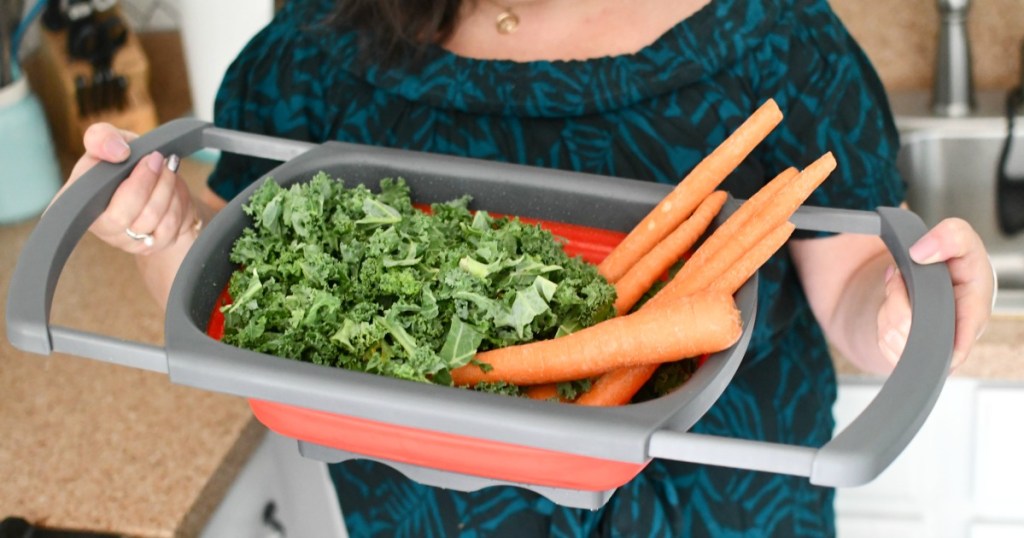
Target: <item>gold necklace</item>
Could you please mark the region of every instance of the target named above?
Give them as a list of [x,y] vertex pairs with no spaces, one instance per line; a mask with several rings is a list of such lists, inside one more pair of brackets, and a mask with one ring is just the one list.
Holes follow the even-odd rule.
[[520,23],[520,18],[511,7],[501,4],[494,0],[488,0],[488,2],[503,10],[497,16],[495,20],[496,29],[499,34],[505,35],[510,34],[516,31]]
[[496,19],[496,25],[497,31],[501,34],[509,34],[514,32],[518,27],[520,21],[518,15],[509,8],[505,8],[505,10],[498,15]]

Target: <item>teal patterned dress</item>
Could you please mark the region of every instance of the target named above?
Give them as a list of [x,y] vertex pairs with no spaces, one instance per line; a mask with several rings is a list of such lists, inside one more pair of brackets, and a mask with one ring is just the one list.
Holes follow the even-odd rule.
[[[676,182],[767,98],[775,98],[786,116],[783,122],[728,179],[724,186],[739,198],[748,197],[769,178],[790,165],[803,167],[826,151],[833,151],[839,164],[835,174],[811,197],[810,204],[860,209],[901,203],[905,188],[894,165],[899,143],[882,87],[871,65],[824,0],[715,0],[635,54],[581,61],[527,62],[472,60],[432,47],[417,69],[383,68],[357,60],[355,35],[318,26],[331,1],[290,0],[273,21],[248,44],[227,72],[216,103],[216,124],[227,128],[311,141],[339,140],[669,183]],[[351,537],[619,536],[631,537],[745,536],[820,537],[834,534],[833,491],[812,486],[803,478],[656,460],[597,511],[569,509],[520,488],[494,487],[467,494],[414,484],[383,465],[362,461],[333,465],[331,469]],[[732,384],[693,431],[818,447],[831,438],[836,379],[823,336],[811,313],[790,258],[783,251],[762,268],[758,318],[748,352]],[[224,153],[209,183],[228,200],[276,163]]]

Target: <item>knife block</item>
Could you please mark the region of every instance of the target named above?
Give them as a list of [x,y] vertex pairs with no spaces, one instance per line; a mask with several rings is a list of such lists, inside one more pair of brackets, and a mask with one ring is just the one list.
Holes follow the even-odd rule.
[[119,128],[141,134],[150,131],[159,124],[156,108],[149,90],[150,70],[149,63],[136,34],[129,30],[126,43],[118,50],[112,61],[112,71],[127,78],[127,86],[123,107],[104,110],[86,116],[80,115],[75,84],[76,77],[83,76],[90,81],[93,76],[93,66],[88,62],[70,57],[67,46],[67,30],[51,31],[41,30],[40,46],[31,62],[26,63],[25,69],[35,91],[43,105],[64,170],[70,170],[70,166],[84,153],[83,136],[88,126],[97,122],[111,123]]

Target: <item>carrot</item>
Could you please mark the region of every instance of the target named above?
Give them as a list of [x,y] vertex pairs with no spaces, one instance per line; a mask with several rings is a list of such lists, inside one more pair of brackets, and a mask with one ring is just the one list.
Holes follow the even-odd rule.
[[619,316],[629,311],[660,277],[690,249],[707,229],[724,204],[728,196],[724,191],[716,191],[703,200],[694,213],[631,267],[615,284],[617,296],[615,307]]
[[574,403],[581,405],[600,406],[626,405],[658,369],[659,364],[646,364],[637,366],[621,368],[610,371],[597,378],[588,391],[577,398]]
[[[735,343],[742,331],[740,316],[732,296],[724,293],[708,292],[685,297],[656,309],[644,309],[626,316],[616,317],[559,338],[544,340],[478,353],[473,363],[452,370],[452,379],[457,386],[474,385],[480,382],[501,381],[522,385],[532,385],[589,378],[620,367],[642,364],[654,364],[722,350]],[[481,364],[490,365],[485,371]]]
[[[732,237],[741,229],[745,227],[749,221],[760,208],[773,201],[780,191],[787,187],[800,172],[794,167],[789,167],[778,174],[764,185],[727,218],[717,231],[705,240],[691,258],[696,260],[698,266],[702,260],[710,259],[726,244],[732,241]],[[693,266],[686,270],[692,270]]]
[[[633,397],[654,374],[658,368],[657,363],[616,369],[602,375],[596,379],[589,390],[573,402],[579,405],[604,406],[624,405],[630,402]],[[711,284],[708,289],[733,294],[787,241],[796,227],[792,223],[786,222],[763,238],[755,247]]]
[[530,386],[525,391],[526,396],[532,399],[545,400],[562,400],[558,392],[558,387],[557,383],[545,383],[545,384]]
[[782,114],[774,100],[770,99],[763,104],[728,137],[683,178],[673,190],[661,200],[598,266],[598,272],[610,282],[616,282],[643,256],[693,212],[696,206],[712,192],[781,121]]
[[713,281],[708,289],[733,294],[776,252],[784,245],[795,229],[795,225],[787,221],[767,235],[723,274]]
[[[794,169],[787,169],[763,187],[726,220],[697,250],[667,286],[648,302],[642,310],[646,310],[698,290],[711,289],[733,293],[782,245],[792,232],[793,226],[787,219],[836,166],[831,153],[827,153],[802,172],[796,174]],[[626,404],[657,369],[657,365],[643,365],[612,371],[601,375],[593,384],[591,390],[576,400],[577,404],[606,405]],[[750,260],[739,260],[746,255]],[[714,284],[721,277],[721,283]]]
[[718,250],[711,250],[712,256],[702,255],[703,244],[666,286],[652,301],[660,301],[701,290],[708,286],[766,235],[787,220],[835,168],[836,162],[832,154],[828,152],[795,176],[788,180],[774,197],[751,197],[741,207],[750,205],[745,213],[749,214],[744,226],[739,228],[729,225],[729,219],[708,238],[708,242],[716,242],[719,246]]

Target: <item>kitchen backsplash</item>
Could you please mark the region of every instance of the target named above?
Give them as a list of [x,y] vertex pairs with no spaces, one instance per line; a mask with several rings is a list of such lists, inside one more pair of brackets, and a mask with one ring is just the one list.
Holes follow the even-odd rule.
[[[940,17],[934,0],[829,0],[833,8],[865,50],[887,87],[892,90],[927,89],[931,86]],[[1021,45],[1024,40],[1024,0],[972,0],[968,18],[968,32],[971,42],[976,88],[981,89],[1007,89],[1019,85],[1021,78]]]
[[[925,89],[931,85],[939,19],[935,0],[830,0],[834,9],[866,51],[887,87],[894,90]],[[1021,44],[1024,39],[1024,0],[973,0],[968,16],[976,85],[978,89],[1005,89],[1019,85],[1021,78]],[[124,14],[139,31],[171,29],[178,25],[179,0],[122,0]]]

